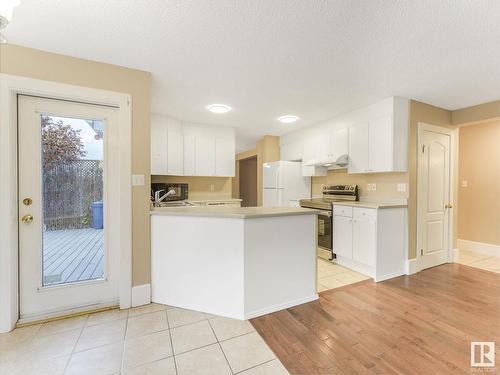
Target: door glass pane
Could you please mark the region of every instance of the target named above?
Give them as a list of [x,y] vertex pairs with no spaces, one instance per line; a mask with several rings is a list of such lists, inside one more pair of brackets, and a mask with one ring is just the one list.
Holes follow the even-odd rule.
[[105,261],[103,240],[104,220],[103,190],[104,122],[99,120],[87,120],[41,115],[42,149],[43,242],[42,263],[42,278],[44,286],[83,281],[103,278]]

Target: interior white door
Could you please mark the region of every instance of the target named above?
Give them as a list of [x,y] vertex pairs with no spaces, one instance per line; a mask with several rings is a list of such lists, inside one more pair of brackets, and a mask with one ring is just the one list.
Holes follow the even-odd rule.
[[18,156],[19,162],[19,252],[20,318],[33,319],[62,314],[86,307],[117,305],[119,297],[119,234],[120,176],[118,112],[115,108],[34,97],[18,96],[19,118]]
[[420,257],[420,268],[424,269],[445,263],[448,259],[450,230],[449,226],[450,218],[450,168],[451,146],[451,137],[447,130],[443,128],[444,134],[438,131],[421,128],[419,132],[418,182],[418,199],[419,221],[418,238]]

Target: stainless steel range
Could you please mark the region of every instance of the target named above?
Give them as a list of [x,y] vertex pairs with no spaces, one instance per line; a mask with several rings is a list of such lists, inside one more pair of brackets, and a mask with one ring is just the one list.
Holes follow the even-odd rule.
[[332,206],[334,202],[343,201],[359,201],[358,185],[324,185],[322,191],[322,198],[308,199],[304,199],[300,200],[300,207],[312,208],[320,210],[318,217],[318,256],[331,260],[335,258],[335,255],[333,247],[333,231]]

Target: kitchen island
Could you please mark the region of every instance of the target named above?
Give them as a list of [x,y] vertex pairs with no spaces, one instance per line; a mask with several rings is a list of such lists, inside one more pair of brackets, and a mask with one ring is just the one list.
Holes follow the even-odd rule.
[[294,207],[271,208],[253,207],[176,207],[172,208],[158,208],[151,211],[151,239],[152,243],[151,268],[152,272],[151,279],[152,301],[173,306],[215,314],[238,319],[249,319],[317,299],[316,280],[316,210]]

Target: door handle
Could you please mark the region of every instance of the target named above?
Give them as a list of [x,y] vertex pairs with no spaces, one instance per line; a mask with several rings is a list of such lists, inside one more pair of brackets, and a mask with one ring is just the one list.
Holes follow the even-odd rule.
[[445,204],[445,208],[450,209],[452,208],[452,205],[451,204],[447,204],[446,206]]
[[27,214],[27,215],[22,216],[21,221],[26,224],[32,223],[34,218],[33,217],[31,214]]

